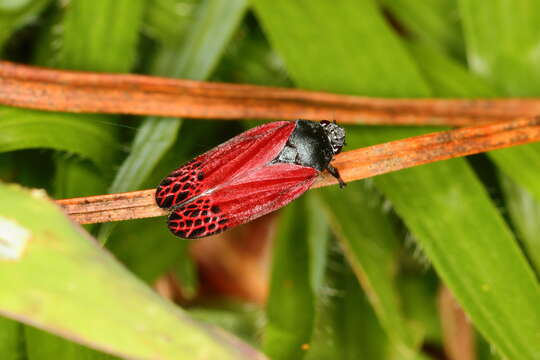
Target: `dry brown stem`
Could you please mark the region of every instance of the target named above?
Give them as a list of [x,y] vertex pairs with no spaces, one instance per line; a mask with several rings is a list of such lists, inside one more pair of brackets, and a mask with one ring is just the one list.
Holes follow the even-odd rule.
[[389,99],[342,95],[293,89],[233,84],[203,82],[127,74],[112,74],[48,69],[5,62],[0,62],[0,104],[34,109],[80,113],[107,113],[217,119],[238,119],[249,118],[290,120],[300,118],[316,120],[335,119],[342,123],[382,125],[430,125],[467,126],[540,114],[540,100],[512,98],[498,99]]
[[[349,182],[424,164],[532,142],[540,141],[540,118],[521,118],[515,120],[434,133],[385,143],[345,152],[336,156],[333,165],[337,167],[345,181]],[[80,223],[93,223],[124,220],[165,215],[166,211],[157,207],[154,200],[154,189],[143,191],[60,200],[57,201],[73,219]],[[335,179],[325,173],[320,181],[316,183],[316,187],[336,184]]]

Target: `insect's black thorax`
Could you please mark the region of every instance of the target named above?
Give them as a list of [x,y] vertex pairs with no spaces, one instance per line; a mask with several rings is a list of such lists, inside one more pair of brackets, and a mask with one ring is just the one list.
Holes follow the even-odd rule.
[[285,163],[292,163],[303,166],[315,168],[319,171],[323,171],[328,165],[332,159],[333,155],[332,147],[328,138],[323,128],[319,123],[305,120],[297,120],[295,128],[287,141],[285,147],[272,162]]

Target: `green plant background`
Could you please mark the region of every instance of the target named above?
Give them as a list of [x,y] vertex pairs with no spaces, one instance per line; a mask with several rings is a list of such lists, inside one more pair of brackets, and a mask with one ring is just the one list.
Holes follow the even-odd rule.
[[[56,207],[40,195],[6,183],[44,189],[53,199],[151,188],[175,166],[232,136],[253,123],[50,113],[1,107],[0,115],[0,228],[14,225],[29,230],[30,240],[20,259],[0,260],[0,318],[0,359],[95,359],[120,357],[174,359],[261,358],[263,353],[271,359],[430,359],[427,348],[443,350],[436,300],[439,286],[449,287],[476,329],[478,359],[540,359],[540,288],[538,282],[540,259],[540,146],[535,144],[422,166],[350,184],[344,191],[336,188],[313,190],[280,212],[278,231],[273,243],[268,303],[263,309],[253,309],[245,304],[217,303],[184,310],[161,299],[146,287],[170,269],[180,277],[186,295],[198,292],[196,269],[187,252],[189,243],[170,236],[160,218],[86,227],[115,258],[98,246],[80,229],[67,222]],[[74,0],[63,2],[40,0],[0,0],[0,42],[3,59],[59,68],[126,73],[133,72],[172,77],[284,86],[348,94],[388,97],[482,97],[540,95],[540,2],[535,0],[493,1],[455,0],[292,0]],[[440,128],[348,126],[348,149],[434,131]]]

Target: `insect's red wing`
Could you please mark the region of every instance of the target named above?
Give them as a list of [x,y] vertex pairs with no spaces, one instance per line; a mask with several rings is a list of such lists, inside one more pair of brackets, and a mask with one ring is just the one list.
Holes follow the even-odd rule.
[[231,227],[242,224],[282,207],[296,198],[309,189],[319,175],[318,171],[310,167],[278,163],[263,166],[218,187],[213,191],[203,195],[173,210],[169,217],[168,224],[169,229],[176,235],[183,238],[197,238],[212,235],[223,231]]
[[204,192],[208,191],[237,177],[241,177],[245,173],[260,167],[274,159],[284,147],[295,126],[294,122],[281,121],[269,123],[249,130],[203,154],[169,174],[160,184],[156,191],[156,203],[163,208],[168,208],[179,205]]

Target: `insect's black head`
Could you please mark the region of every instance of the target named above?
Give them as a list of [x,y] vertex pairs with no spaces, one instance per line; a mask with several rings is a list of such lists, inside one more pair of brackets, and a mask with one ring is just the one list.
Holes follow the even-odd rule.
[[331,122],[323,119],[320,123],[329,139],[334,154],[340,153],[342,148],[345,144],[345,130],[341,127],[337,125],[335,121]]

